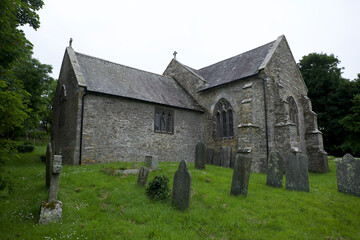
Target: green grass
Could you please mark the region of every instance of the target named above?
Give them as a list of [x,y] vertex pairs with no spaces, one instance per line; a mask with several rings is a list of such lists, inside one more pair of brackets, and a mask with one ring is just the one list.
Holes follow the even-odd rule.
[[[189,166],[192,177],[191,208],[183,212],[175,210],[169,201],[164,203],[151,201],[145,194],[145,189],[137,186],[137,176],[133,175],[124,176],[110,175],[101,170],[105,168],[115,169],[132,167],[133,163],[117,163],[86,166],[64,166],[60,179],[59,200],[63,201],[63,220],[59,223],[54,223],[44,226],[37,224],[41,202],[47,199],[47,190],[45,186],[45,163],[40,162],[40,155],[45,153],[45,147],[36,147],[35,152],[12,157],[4,168],[12,183],[12,192],[0,194],[0,239],[360,239],[360,198],[343,194],[337,192],[335,163],[329,160],[330,172],[325,174],[310,174],[310,193],[271,188],[266,185],[266,175],[251,173],[247,198],[230,196],[232,169],[206,165],[206,170],[197,170],[191,162]],[[174,174],[179,163],[159,163],[160,170],[149,173],[148,182],[160,173],[169,178],[171,188]]]

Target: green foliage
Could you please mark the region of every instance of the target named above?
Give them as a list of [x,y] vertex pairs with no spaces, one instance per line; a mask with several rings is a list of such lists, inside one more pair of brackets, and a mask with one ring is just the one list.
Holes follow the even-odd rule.
[[32,145],[20,145],[16,147],[17,151],[20,153],[29,153],[33,151],[35,147]]
[[170,196],[169,180],[166,176],[162,175],[158,175],[151,181],[149,182],[147,187],[146,188],[146,194],[152,199],[162,201],[166,201]]
[[347,133],[346,138],[344,142],[341,146],[341,148],[346,152],[350,152],[354,154],[352,155],[360,154],[360,94],[357,94],[353,99],[353,106],[351,109],[351,113],[344,117],[344,118],[340,120],[340,124],[344,127]]
[[329,153],[336,155],[343,155],[344,153],[339,146],[344,142],[346,137],[343,126],[340,124],[340,120],[350,113],[350,109],[352,105],[352,99],[354,95],[360,93],[360,88],[353,82],[341,77],[341,71],[342,69],[337,66],[340,62],[333,54],[329,55],[325,54],[311,53],[301,59],[298,65],[309,91],[307,96],[311,99],[313,109],[318,115],[318,121],[319,129],[323,132],[324,146]]

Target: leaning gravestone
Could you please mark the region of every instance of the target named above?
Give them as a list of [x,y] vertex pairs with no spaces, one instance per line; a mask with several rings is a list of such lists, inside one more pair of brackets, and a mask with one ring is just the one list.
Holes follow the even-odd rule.
[[62,219],[62,202],[57,200],[59,181],[60,174],[62,170],[62,156],[60,155],[54,155],[51,170],[51,177],[49,190],[48,197],[48,201],[42,203],[40,213],[39,224],[47,224],[51,222],[56,222]]
[[353,156],[349,154],[345,154],[343,158],[338,162],[336,163],[337,175],[337,179],[338,191],[344,193],[349,194],[360,197],[360,160],[356,160]]
[[190,207],[191,185],[191,176],[189,170],[188,172],[187,164],[185,160],[182,160],[179,165],[179,167],[174,176],[173,187],[172,198],[172,202],[175,207],[180,210],[184,210]]
[[46,156],[46,187],[49,188],[50,186],[50,182],[51,170],[53,154],[52,145],[51,143],[48,143],[47,147]]
[[280,187],[281,189],[283,182],[283,174],[284,164],[284,160],[281,156],[278,151],[272,151],[270,154],[267,169],[267,185],[275,187]]
[[145,186],[146,185],[149,171],[149,168],[142,166],[141,165],[138,177],[138,181],[137,184],[141,186]]
[[158,159],[155,157],[150,156],[146,156],[145,159],[145,164],[147,168],[153,169],[157,169],[158,167]]
[[232,195],[236,196],[241,194],[242,195],[246,197],[247,196],[249,180],[250,175],[251,163],[251,156],[248,154],[243,154],[237,153],[234,165],[233,175],[231,187],[231,195]]
[[205,169],[205,158],[206,148],[204,143],[203,142],[199,142],[196,146],[195,159],[195,168],[200,169]]
[[291,190],[304,191],[309,192],[309,186],[308,165],[308,159],[307,155],[299,153],[295,153],[297,154],[288,154],[286,158],[285,165],[286,185],[286,189]]

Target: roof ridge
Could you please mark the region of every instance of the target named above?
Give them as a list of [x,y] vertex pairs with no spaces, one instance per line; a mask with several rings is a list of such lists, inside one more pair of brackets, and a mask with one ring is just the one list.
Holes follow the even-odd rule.
[[132,67],[125,65],[119,63],[113,62],[112,61],[97,57],[92,56],[90,55],[77,52],[75,52],[76,54],[81,55],[86,57],[95,59],[100,60],[104,62],[106,62],[117,65],[127,68],[139,71],[150,74],[155,75],[162,77],[169,78],[171,79],[171,77],[159,74],[144,70],[133,67]]
[[242,55],[258,49],[264,47],[268,45],[273,44],[277,41],[275,40],[273,41],[272,41],[268,43],[262,45],[252,49],[239,54],[232,57],[227,58],[218,62],[212,64],[199,69],[196,71],[199,71],[208,67],[210,67],[217,64],[227,61],[230,59],[241,56]]

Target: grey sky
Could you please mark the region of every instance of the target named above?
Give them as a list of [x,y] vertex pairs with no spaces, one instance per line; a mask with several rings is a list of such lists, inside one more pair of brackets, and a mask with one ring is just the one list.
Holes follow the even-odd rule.
[[26,37],[34,44],[34,57],[39,59],[42,63],[51,64],[54,69],[53,77],[58,78],[64,52],[71,36],[73,40],[73,47],[75,51],[155,73],[162,73],[172,58],[174,50],[178,51],[177,60],[193,68],[198,69],[249,50],[274,40],[283,33],[286,37],[297,63],[301,57],[313,52],[333,54],[341,60],[341,67],[345,67],[343,78],[354,79],[360,71],[359,57],[360,53],[360,1],[356,0],[258,0],[249,1],[235,0],[183,0],[179,1],[163,0],[131,0],[127,1],[111,0],[44,0],[45,6],[39,12],[41,25],[37,32],[25,26]]

